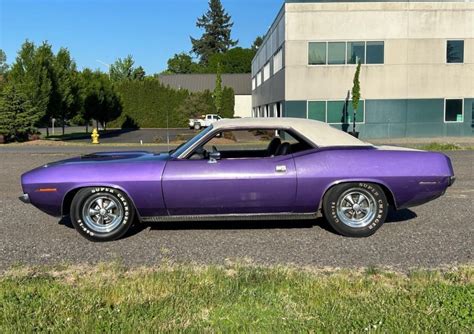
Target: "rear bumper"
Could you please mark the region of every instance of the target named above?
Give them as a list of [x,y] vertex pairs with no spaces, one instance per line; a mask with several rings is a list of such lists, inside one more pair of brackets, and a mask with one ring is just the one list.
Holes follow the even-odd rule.
[[23,195],[19,197],[19,200],[23,202],[23,203],[30,204],[31,202],[28,194],[23,194]]

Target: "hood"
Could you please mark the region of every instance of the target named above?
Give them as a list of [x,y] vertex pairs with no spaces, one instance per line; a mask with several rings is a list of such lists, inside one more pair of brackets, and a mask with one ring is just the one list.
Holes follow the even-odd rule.
[[81,164],[90,164],[92,163],[97,164],[117,162],[129,162],[133,161],[154,160],[165,160],[169,159],[169,153],[160,153],[156,154],[151,152],[143,151],[121,151],[117,152],[99,152],[85,155],[55,162],[49,163],[42,168],[60,165]]

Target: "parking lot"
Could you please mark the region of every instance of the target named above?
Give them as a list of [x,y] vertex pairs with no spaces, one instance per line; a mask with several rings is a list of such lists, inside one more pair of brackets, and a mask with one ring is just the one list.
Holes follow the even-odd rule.
[[[123,239],[115,242],[102,244],[88,242],[75,232],[67,218],[61,220],[47,216],[32,206],[21,203],[17,198],[21,194],[20,175],[24,172],[45,163],[92,151],[90,146],[66,147],[3,146],[0,150],[0,271],[16,264],[70,264],[93,263],[115,260],[128,265],[158,264],[163,261],[168,261],[204,264],[222,264],[228,261],[250,261],[257,264],[291,264],[299,266],[336,267],[385,266],[403,270],[414,267],[438,267],[472,263],[472,254],[474,235],[474,151],[455,151],[446,153],[451,157],[458,180],[444,197],[420,207],[390,213],[387,223],[372,237],[365,239],[349,239],[337,235],[330,230],[322,218],[312,222],[264,222],[162,223],[138,225]],[[100,147],[101,150],[116,150],[112,147]],[[136,149],[131,146],[122,149]]]

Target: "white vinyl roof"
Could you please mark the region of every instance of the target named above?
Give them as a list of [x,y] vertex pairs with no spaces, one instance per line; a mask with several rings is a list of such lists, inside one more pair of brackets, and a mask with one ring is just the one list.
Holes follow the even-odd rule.
[[370,144],[362,141],[342,131],[338,130],[323,122],[313,120],[297,118],[243,118],[239,119],[224,119],[212,124],[214,129],[246,128],[250,129],[255,128],[271,128],[292,129],[296,132],[299,133],[318,147],[341,146],[373,146]]

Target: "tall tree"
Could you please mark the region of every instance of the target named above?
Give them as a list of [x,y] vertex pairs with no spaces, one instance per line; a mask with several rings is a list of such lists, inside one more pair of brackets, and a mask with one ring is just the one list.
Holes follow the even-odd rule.
[[215,88],[213,92],[213,96],[214,104],[217,114],[221,115],[220,114],[222,107],[223,93],[222,84],[221,67],[219,63],[217,66],[216,77]]
[[224,53],[239,42],[231,39],[231,31],[233,24],[231,17],[224,9],[220,0],[209,0],[209,8],[207,12],[197,20],[196,26],[199,28],[204,29],[204,33],[199,39],[191,38],[192,46],[192,52],[196,54],[200,59],[201,64],[207,64],[211,55],[218,53]]
[[251,47],[252,50],[256,52],[260,47],[263,43],[264,39],[264,36],[258,36],[254,41]]
[[110,67],[110,78],[114,81],[133,80],[133,74],[135,61],[131,55],[129,55],[123,59],[119,57]]
[[26,140],[28,139],[28,135],[36,131],[34,126],[39,119],[39,115],[31,103],[28,97],[17,89],[14,85],[8,84],[3,90],[0,95],[0,135],[4,136],[5,141]]
[[107,75],[98,71],[94,72],[86,68],[81,74],[81,88],[83,103],[83,107],[81,111],[81,118],[87,126],[92,119],[93,119],[102,124],[102,125],[106,130],[107,123],[115,119],[121,115],[122,109],[122,104],[113,84],[109,79]]
[[37,113],[44,123],[48,123],[47,119],[53,112],[53,108],[54,104],[52,100],[53,80],[52,76],[53,70],[53,57],[50,46],[46,43],[37,48],[33,43],[27,40],[22,46],[10,71],[8,77],[9,82],[25,95],[32,105]]
[[8,66],[7,62],[7,58],[5,53],[1,48],[0,50],[0,76],[4,76],[7,71],[9,66]]
[[132,80],[136,80],[141,81],[145,79],[146,75],[146,73],[142,66],[138,66],[140,67],[135,68],[132,73]]
[[165,73],[174,74],[186,74],[202,72],[201,70],[202,66],[194,62],[192,57],[188,54],[183,52],[182,53],[176,54],[171,58],[167,61],[168,67]]
[[361,95],[360,90],[360,81],[359,81],[361,65],[361,61],[359,60],[354,77],[353,81],[352,94],[352,105],[354,114],[353,115],[353,133],[357,132],[356,131],[356,122],[357,110],[358,108]]
[[222,54],[215,54],[210,57],[208,67],[207,65],[206,72],[209,73],[216,73],[218,63],[221,67],[221,73],[251,73],[251,62],[255,55],[255,51],[251,49],[247,49],[236,47]]
[[79,111],[81,105],[78,79],[78,75],[75,62],[71,57],[69,52],[66,48],[61,48],[56,55],[54,64],[57,92],[59,96],[59,115],[62,121],[62,133],[64,136],[65,130],[65,124],[66,120],[74,117]]

